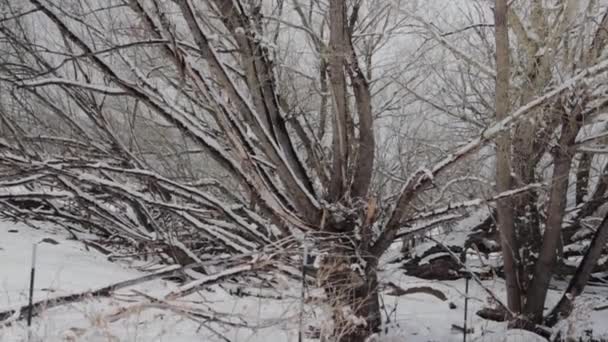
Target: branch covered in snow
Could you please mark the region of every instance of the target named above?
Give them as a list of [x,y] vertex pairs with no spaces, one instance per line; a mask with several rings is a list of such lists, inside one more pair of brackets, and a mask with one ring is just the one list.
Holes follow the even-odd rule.
[[126,95],[127,93],[123,89],[88,83],[79,82],[71,80],[60,78],[45,78],[45,79],[23,82],[20,86],[27,87],[39,87],[53,85],[60,85],[80,88],[107,95]]

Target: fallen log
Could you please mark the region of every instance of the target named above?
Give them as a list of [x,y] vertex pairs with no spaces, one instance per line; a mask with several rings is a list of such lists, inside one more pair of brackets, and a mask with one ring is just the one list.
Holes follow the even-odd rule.
[[500,308],[487,308],[487,307],[479,310],[476,314],[480,317],[485,319],[494,321],[499,322],[503,322],[507,320],[509,315],[504,309]]

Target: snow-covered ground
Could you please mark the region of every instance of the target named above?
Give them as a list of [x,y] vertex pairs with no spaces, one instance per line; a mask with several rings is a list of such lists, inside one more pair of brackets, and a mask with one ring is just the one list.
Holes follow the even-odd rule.
[[[297,333],[297,320],[290,316],[290,312],[297,312],[293,307],[296,303],[292,299],[268,301],[260,299],[234,297],[217,287],[169,304],[176,307],[188,308],[190,300],[200,307],[207,307],[216,314],[215,318],[232,322],[233,326],[223,327],[200,318],[189,318],[185,313],[176,313],[165,307],[156,308],[151,303],[151,298],[160,298],[177,287],[172,281],[155,280],[120,290],[110,298],[96,298],[47,310],[41,316],[33,318],[32,341],[170,341],[174,342],[205,341],[293,341]],[[36,275],[34,299],[39,300],[90,290],[144,275],[132,265],[110,262],[101,254],[92,249],[87,251],[83,243],[67,239],[67,235],[60,231],[37,230],[20,224],[0,223],[0,311],[27,304],[32,244],[38,243]],[[25,322],[20,321],[5,327],[0,327],[0,342],[25,341],[27,336]],[[39,241],[51,238],[59,244]],[[246,324],[255,328],[239,327]]]
[[[275,294],[283,299],[263,299],[255,297],[235,297],[218,286],[174,301],[155,301],[176,288],[176,283],[159,279],[119,290],[110,298],[96,298],[47,310],[32,320],[31,341],[167,341],[175,342],[204,341],[264,342],[279,341],[297,341],[300,308],[299,285],[286,282],[285,288]],[[38,300],[95,289],[114,283],[144,275],[135,264],[108,261],[106,257],[94,250],[87,250],[83,243],[69,239],[62,230],[49,227],[39,230],[20,224],[0,222],[0,312],[27,303],[32,243],[38,243],[38,256],[34,297]],[[385,342],[401,341],[416,342],[439,341],[462,341],[462,333],[451,326],[463,326],[465,290],[463,281],[432,282],[406,276],[394,265],[386,265],[381,275],[382,280],[392,282],[405,289],[415,286],[430,286],[443,292],[449,300],[445,301],[426,294],[415,294],[396,297],[385,292],[382,297],[388,335],[379,340]],[[470,281],[468,325],[475,330],[468,337],[467,341],[534,341],[534,336],[522,331],[505,332],[504,324],[482,320],[475,315],[476,311],[490,302],[489,297],[478,285]],[[608,310],[596,311],[592,308],[608,305],[605,293],[592,289],[593,294],[585,295],[570,324],[565,324],[563,329],[570,329],[577,334],[592,328],[595,336],[608,336]],[[27,330],[22,320],[0,328],[0,342],[27,341]],[[316,309],[305,307],[304,325],[320,327],[325,320],[318,305]],[[504,298],[502,280],[485,281],[484,285]],[[195,317],[187,310],[194,307],[199,313],[210,317]],[[552,292],[549,299],[552,305],[559,297],[559,292]],[[219,319],[230,324],[217,324],[212,322]]]

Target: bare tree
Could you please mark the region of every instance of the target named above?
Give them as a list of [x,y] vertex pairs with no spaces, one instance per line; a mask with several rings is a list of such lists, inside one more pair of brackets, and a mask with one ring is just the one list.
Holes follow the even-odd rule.
[[[582,223],[591,218],[602,204],[605,193],[603,167],[594,170],[591,166],[593,160],[603,165],[602,159],[580,150],[581,142],[592,141],[596,144],[604,144],[592,135],[603,135],[597,131],[597,115],[604,111],[600,94],[593,90],[604,86],[602,82],[592,86],[581,84],[535,108],[528,119],[514,123],[512,131],[497,140],[496,165],[496,187],[502,191],[519,188],[545,181],[550,184],[546,194],[539,188],[497,202],[497,218],[504,260],[505,277],[507,281],[509,309],[515,314],[512,319],[522,317],[523,326],[543,322],[543,310],[550,280],[558,271],[571,270],[561,264],[564,246],[578,239],[599,235],[586,233]],[[449,37],[453,32],[443,32],[421,20],[435,41],[440,42],[445,49],[482,74],[496,77],[496,117],[501,118],[509,107],[519,107],[555,88],[566,75],[572,75],[599,62],[598,49],[604,50],[605,12],[595,1],[585,2],[559,1],[554,8],[541,1],[521,3],[497,1],[494,7],[496,64],[495,73],[469,51],[476,49],[490,52],[479,56],[491,56],[484,63],[491,64],[493,46],[478,43],[472,47],[463,47],[451,42]],[[488,42],[488,34],[478,29],[481,25],[473,23],[466,28],[477,41]],[[452,116],[474,125],[467,112],[463,110]],[[585,266],[593,268],[598,259],[587,258]],[[590,177],[598,180],[593,191],[589,191]],[[572,281],[581,285],[580,267]],[[477,92],[478,102],[482,104],[484,93]],[[475,84],[466,83],[466,87],[479,88]],[[448,107],[444,105],[438,108],[446,113]],[[597,18],[591,24],[590,17]],[[456,32],[464,35],[465,30]]]

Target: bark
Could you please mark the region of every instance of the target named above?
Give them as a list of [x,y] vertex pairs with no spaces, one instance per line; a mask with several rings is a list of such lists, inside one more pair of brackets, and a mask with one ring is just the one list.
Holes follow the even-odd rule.
[[552,326],[556,324],[559,319],[568,317],[572,311],[575,299],[582,293],[598,261],[602,254],[602,251],[608,240],[608,216],[606,216],[596,231],[590,245],[570,282],[568,287],[558,303],[553,309],[545,321],[547,325]]
[[[375,144],[372,109],[372,100],[368,80],[359,66],[358,59],[352,41],[352,32],[349,32],[347,37],[349,57],[347,68],[348,73],[352,84],[359,121],[359,135],[356,162],[351,189],[351,196],[355,198],[366,197],[372,178],[374,162]],[[351,20],[356,17],[354,8],[353,16]]]
[[[518,247],[515,241],[512,202],[511,198],[507,197],[497,200],[498,228],[503,255],[507,292],[507,302],[510,310],[517,313],[521,311],[520,287],[517,275],[517,255]],[[507,116],[509,108],[509,85],[510,73],[509,48],[507,20],[507,5],[506,0],[496,0],[495,16],[496,60],[496,120],[502,120]],[[501,193],[511,189],[511,171],[510,158],[511,152],[510,131],[500,133],[497,139],[497,155],[496,168],[497,192]]]
[[345,190],[345,183],[347,175],[346,169],[348,165],[350,148],[349,144],[348,127],[349,113],[347,97],[347,88],[346,79],[344,71],[345,65],[345,56],[347,52],[346,39],[346,5],[344,0],[331,0],[329,9],[330,21],[329,67],[328,71],[334,107],[333,126],[333,140],[332,144],[333,154],[332,175],[329,193],[330,199],[335,201],[342,197]]
[[584,203],[577,215],[580,219],[591,215],[605,203],[606,192],[608,189],[608,164],[606,164],[602,170],[598,181],[596,185],[593,193],[589,199]]
[[327,70],[327,64],[324,58],[321,58],[319,69],[320,81],[320,85],[321,101],[319,111],[319,126],[317,134],[317,139],[322,142],[325,135],[326,128],[327,114],[328,91]]
[[333,340],[340,342],[364,342],[372,334],[378,332],[381,324],[381,317],[378,290],[377,269],[377,263],[373,257],[364,257],[368,267],[363,267],[359,270],[353,269],[351,265],[356,264],[361,265],[361,259],[355,255],[370,255],[361,250],[355,251],[342,245],[334,247],[335,253],[325,259],[317,272],[318,281],[323,287],[329,303],[332,308],[333,328]]
[[[519,252],[518,259],[518,276],[521,298],[525,298],[530,284],[530,275],[533,274],[537,256],[540,249],[542,238],[540,230],[540,214],[536,205],[538,197],[537,191],[532,190],[513,200],[514,226],[515,242]],[[529,184],[535,182],[534,178],[524,180],[524,184]],[[530,167],[533,178],[533,175],[536,164]]]
[[[540,218],[539,212],[537,207],[538,195],[536,191],[532,190],[513,199],[514,227],[515,242],[519,249],[518,262],[518,276],[522,299],[526,295],[530,280],[529,275],[533,274],[536,256],[539,252],[541,243]],[[540,128],[537,123],[524,122],[518,125],[514,132],[513,150],[511,159],[513,164],[512,170],[517,186],[524,186],[537,182],[536,169],[542,157],[547,151],[549,132],[553,132],[559,125],[560,120],[550,120],[551,116],[539,114],[543,117],[539,120],[548,123],[547,128]],[[542,86],[538,84],[537,88],[531,87],[525,90],[526,94],[533,94]]]
[[587,65],[593,64],[601,55],[608,41],[608,9],[606,9],[603,15],[600,23],[594,36],[591,44],[591,48],[588,53]]
[[592,157],[590,153],[583,152],[581,155],[578,166],[576,178],[576,205],[582,204],[584,200],[588,193],[589,179]]

